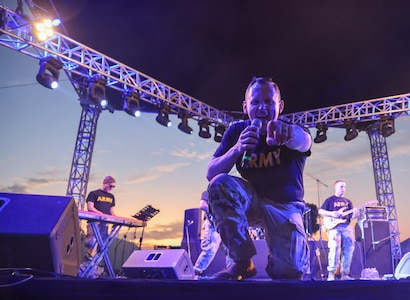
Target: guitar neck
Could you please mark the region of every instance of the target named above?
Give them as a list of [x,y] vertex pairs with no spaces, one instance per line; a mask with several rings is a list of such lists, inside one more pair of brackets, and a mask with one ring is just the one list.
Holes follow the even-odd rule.
[[351,210],[344,211],[341,216],[342,217],[346,216],[352,213],[353,213],[354,209],[349,209]]
[[[374,205],[373,204],[374,202],[378,202],[374,200],[375,201],[371,201],[367,202],[364,204],[358,207],[357,208],[357,209],[361,209],[365,207],[366,206]],[[354,208],[351,209],[343,212],[341,216],[342,217],[346,216],[350,214],[354,211]]]

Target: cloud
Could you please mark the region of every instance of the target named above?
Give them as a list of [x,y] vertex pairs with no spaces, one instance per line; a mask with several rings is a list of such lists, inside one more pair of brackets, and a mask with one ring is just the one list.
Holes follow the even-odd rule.
[[[183,221],[176,221],[171,223],[165,224],[156,224],[154,228],[149,226],[145,228],[142,244],[142,249],[154,249],[154,246],[162,245],[171,243],[173,245],[179,245],[182,239],[183,235]],[[135,240],[140,239],[138,231],[130,232],[122,228],[120,236],[125,236],[132,239],[134,238]]]
[[[47,177],[58,178],[64,176],[66,176],[65,172],[61,172],[64,170],[53,167],[47,167],[45,171],[41,171],[37,173],[39,176],[47,178]],[[67,181],[68,180],[64,179],[64,182],[67,183]]]
[[164,150],[162,149],[158,149],[160,150],[150,152],[150,156],[151,155],[157,156],[158,154],[158,156],[163,154]]
[[[47,179],[43,177],[44,178],[19,178],[15,179],[16,182],[11,185],[2,187],[1,188],[2,191],[12,193],[28,193],[32,190],[43,187],[48,186],[60,184],[67,184],[67,180],[65,179]],[[42,173],[46,175],[47,171]]]
[[3,192],[12,193],[26,193],[27,191],[27,186],[15,183],[14,184],[9,186],[1,187],[1,189]]
[[171,155],[177,157],[181,157],[189,159],[197,158],[198,157],[198,153],[195,151],[190,150],[186,149],[178,149],[170,152]]
[[158,174],[143,174],[134,177],[127,181],[127,183],[133,184],[136,183],[141,183],[154,180],[161,176]]
[[175,171],[180,168],[191,165],[190,163],[175,163],[177,164],[165,165],[159,165],[152,168],[145,173],[140,175],[135,176],[133,177],[129,180],[127,182],[132,184],[135,183],[140,183],[150,181],[157,179],[163,174],[167,173],[171,173]]
[[334,172],[334,170],[343,168],[344,170],[348,170],[352,173],[359,173],[368,168],[371,163],[370,145],[366,150],[358,150],[358,145],[351,141],[343,144],[336,142],[330,142],[318,147],[313,146],[312,151],[312,156],[307,161],[307,170],[312,173],[321,174],[325,174],[329,172]]
[[150,239],[156,240],[171,239],[180,238],[183,226],[183,222],[179,221],[178,221],[167,224],[156,224],[154,229],[147,228],[146,233],[147,233],[146,237]]
[[214,150],[205,152],[200,152],[196,151],[196,150],[201,147],[196,146],[194,143],[187,143],[189,144],[171,151],[170,155],[177,157],[181,157],[189,159],[196,159],[200,161],[210,159],[210,157],[212,157]]
[[173,172],[178,169],[190,165],[190,163],[174,163],[176,164],[166,165],[160,165],[153,168],[152,171],[156,173],[169,173]]

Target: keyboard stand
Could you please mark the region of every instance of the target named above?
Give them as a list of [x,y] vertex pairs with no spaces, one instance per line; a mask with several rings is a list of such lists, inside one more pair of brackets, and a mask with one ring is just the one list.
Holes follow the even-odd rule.
[[103,258],[109,275],[109,277],[115,278],[116,276],[114,271],[110,260],[108,255],[108,251],[110,246],[117,236],[122,226],[118,225],[113,225],[106,239],[107,240],[103,240],[102,236],[99,230],[98,221],[88,221],[90,222],[100,249],[97,249],[97,253],[93,256],[91,260],[87,266],[84,270],[79,272],[79,277],[90,277],[91,273],[94,269],[101,261]]

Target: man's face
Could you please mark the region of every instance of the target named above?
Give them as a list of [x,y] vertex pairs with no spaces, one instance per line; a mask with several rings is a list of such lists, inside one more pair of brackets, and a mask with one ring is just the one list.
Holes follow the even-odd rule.
[[338,197],[343,197],[345,193],[346,187],[346,183],[344,182],[337,182],[335,185],[335,195]]
[[111,192],[114,187],[115,189],[115,182],[107,182],[103,184],[103,188],[102,189],[106,192]]
[[246,99],[243,103],[243,108],[244,112],[248,114],[248,116],[251,121],[256,118],[260,119],[262,122],[262,127],[261,131],[262,133],[266,132],[266,125],[268,121],[273,120],[277,120],[279,115],[283,109],[283,101],[279,99],[278,94],[277,96],[275,90],[271,84],[266,83],[258,84],[260,83],[255,83],[246,95]]

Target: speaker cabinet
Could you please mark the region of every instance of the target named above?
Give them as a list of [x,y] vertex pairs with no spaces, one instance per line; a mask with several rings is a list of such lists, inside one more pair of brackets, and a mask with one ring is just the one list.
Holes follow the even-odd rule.
[[23,268],[33,268],[38,270],[76,276],[79,268],[81,252],[79,220],[77,206],[73,198],[62,196],[51,196],[22,194],[0,193],[0,267]]
[[367,268],[376,268],[381,276],[385,274],[393,274],[393,266],[391,248],[391,242],[389,222],[387,221],[365,221],[363,224],[363,233],[364,237],[362,241],[363,245],[365,266]]
[[125,262],[122,267],[125,274],[128,278],[161,279],[170,279],[189,280],[194,279],[194,273],[192,263],[185,250],[183,249],[172,249],[168,250],[135,250]]
[[187,241],[187,236],[191,239],[200,239],[202,223],[202,211],[198,208],[193,208],[191,209],[187,209],[185,210],[184,221],[183,236],[183,240]]

